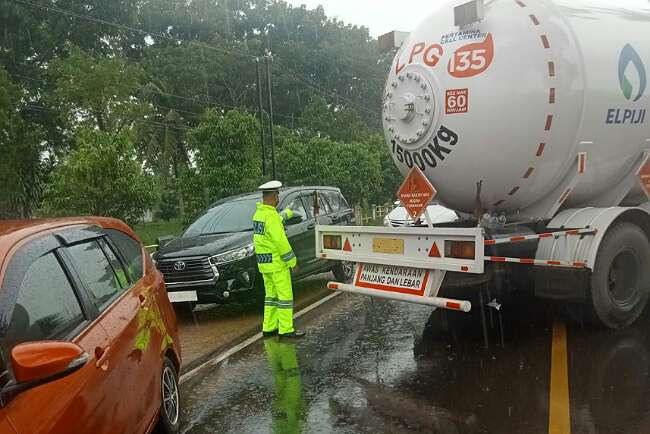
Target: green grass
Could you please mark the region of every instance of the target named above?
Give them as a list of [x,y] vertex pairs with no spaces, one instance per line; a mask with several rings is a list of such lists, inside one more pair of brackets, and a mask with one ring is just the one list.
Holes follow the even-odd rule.
[[151,245],[156,244],[157,237],[171,235],[177,235],[181,233],[184,227],[180,220],[172,220],[168,221],[154,221],[150,223],[142,223],[134,226],[134,230],[141,239],[145,245]]

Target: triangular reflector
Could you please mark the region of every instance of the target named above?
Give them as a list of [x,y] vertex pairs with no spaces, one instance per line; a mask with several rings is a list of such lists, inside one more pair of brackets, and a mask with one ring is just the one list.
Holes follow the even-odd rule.
[[435,242],[434,242],[431,248],[428,256],[431,257],[435,257],[440,258],[441,256],[441,255],[437,246]]
[[351,243],[350,245],[349,239],[346,238],[343,248],[344,251],[351,252],[352,250]]

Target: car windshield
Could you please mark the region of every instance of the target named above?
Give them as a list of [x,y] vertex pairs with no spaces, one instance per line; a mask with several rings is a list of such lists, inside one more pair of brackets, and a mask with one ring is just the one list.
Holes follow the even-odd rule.
[[184,238],[207,235],[252,231],[252,217],[255,212],[256,203],[259,199],[249,199],[223,203],[210,209],[201,216],[187,228],[183,235]]

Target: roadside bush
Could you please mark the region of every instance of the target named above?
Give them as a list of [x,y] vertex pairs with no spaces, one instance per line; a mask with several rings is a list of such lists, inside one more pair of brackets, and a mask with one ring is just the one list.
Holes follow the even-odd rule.
[[45,199],[42,206],[42,214],[49,216],[91,215],[116,217],[132,225],[140,220],[146,210],[151,208],[156,199],[154,178],[143,171],[141,164],[137,161],[132,143],[126,133],[112,134],[90,129],[81,129],[77,135],[75,149],[54,170],[45,190]]

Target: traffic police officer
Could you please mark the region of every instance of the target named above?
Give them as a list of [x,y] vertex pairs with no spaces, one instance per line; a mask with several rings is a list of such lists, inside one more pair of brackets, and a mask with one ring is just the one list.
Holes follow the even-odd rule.
[[[304,336],[304,332],[295,331],[293,324],[293,299],[291,277],[291,270],[297,266],[297,259],[286,236],[283,221],[283,217],[276,209],[279,203],[279,190],[283,184],[278,181],[271,181],[259,187],[263,194],[263,203],[257,203],[256,212],[253,217],[254,243],[258,267],[263,277],[265,289],[265,300],[263,330],[264,336],[273,336],[277,334],[286,338],[298,338]],[[291,218],[291,209],[283,212],[285,218]]]

